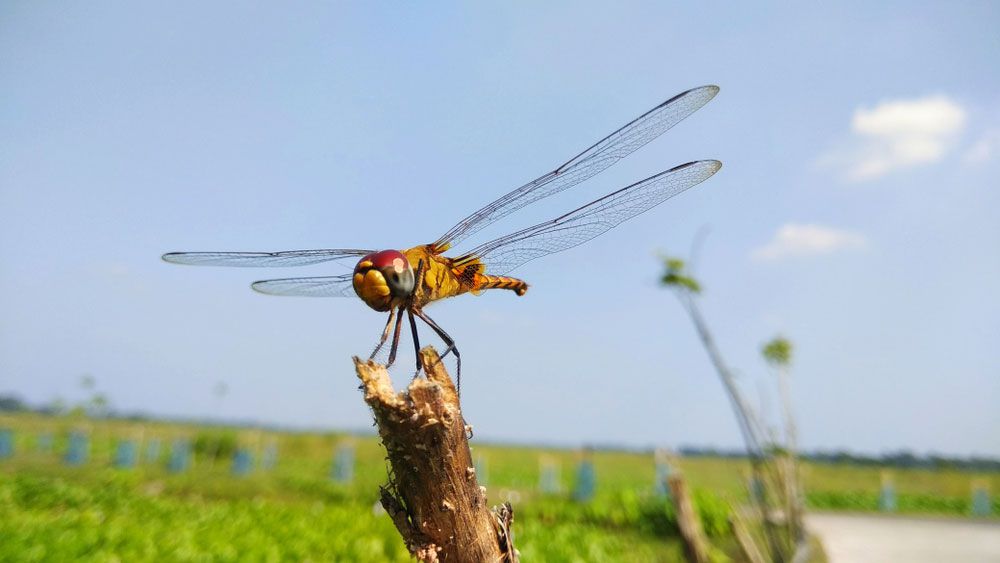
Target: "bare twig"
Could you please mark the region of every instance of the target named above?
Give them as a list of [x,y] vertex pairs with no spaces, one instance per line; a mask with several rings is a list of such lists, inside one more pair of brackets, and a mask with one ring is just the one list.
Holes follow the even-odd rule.
[[467,428],[461,412],[458,393],[437,353],[429,346],[420,352],[426,378],[415,378],[404,392],[396,393],[384,365],[355,358],[355,367],[363,388],[365,401],[372,409],[391,469],[389,484],[381,489],[381,502],[414,557],[421,562],[446,561],[450,562],[517,561],[510,530],[513,512],[508,504],[492,511],[487,505],[485,489],[478,485],[468,443]]

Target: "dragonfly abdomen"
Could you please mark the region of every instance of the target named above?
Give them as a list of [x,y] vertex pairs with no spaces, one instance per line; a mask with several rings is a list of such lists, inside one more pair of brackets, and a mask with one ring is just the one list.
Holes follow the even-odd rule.
[[524,295],[528,288],[528,284],[522,280],[516,278],[501,276],[479,275],[479,282],[476,289],[478,291],[489,289],[505,289],[513,291],[519,296]]

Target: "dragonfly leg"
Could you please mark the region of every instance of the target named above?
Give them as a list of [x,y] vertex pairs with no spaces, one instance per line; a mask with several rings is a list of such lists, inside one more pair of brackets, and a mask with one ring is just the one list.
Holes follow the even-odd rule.
[[371,354],[368,360],[374,360],[375,357],[387,341],[396,313],[395,309],[391,309],[388,319],[379,342]]
[[453,338],[449,335],[434,321],[422,311],[418,309],[413,312],[432,328],[444,342],[448,348],[440,355],[441,360],[451,352],[455,352],[457,369],[456,374],[457,390],[460,396],[461,368],[461,360],[459,351]]
[[407,309],[407,313],[414,343],[414,348],[416,356],[416,370],[414,374],[414,379],[418,376],[422,367],[419,338],[416,324],[413,313],[411,309]]
[[[407,306],[407,311],[413,339],[414,343],[414,350],[416,358],[416,369],[414,375],[414,379],[418,376],[422,368],[422,362],[420,354],[420,348],[418,332],[411,306]],[[415,274],[415,288],[419,288],[422,286],[424,273],[424,261],[422,258],[418,263]],[[402,314],[402,307],[399,312]],[[412,297],[411,302],[412,305]]]
[[388,361],[385,367],[390,367],[394,362],[398,347],[400,336],[403,317],[402,311],[396,316],[396,321]]

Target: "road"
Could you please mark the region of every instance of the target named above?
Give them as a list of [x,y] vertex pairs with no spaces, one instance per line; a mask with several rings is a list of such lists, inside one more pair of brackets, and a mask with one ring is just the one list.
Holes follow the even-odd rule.
[[983,562],[1000,563],[1000,522],[990,521],[821,513],[812,513],[807,518],[807,526],[822,539],[830,563],[886,563],[903,562],[910,563]]

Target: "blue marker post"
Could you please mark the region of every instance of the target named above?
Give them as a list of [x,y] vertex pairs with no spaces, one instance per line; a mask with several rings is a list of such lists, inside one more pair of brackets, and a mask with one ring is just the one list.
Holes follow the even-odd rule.
[[333,479],[339,483],[348,484],[352,482],[354,470],[354,445],[349,442],[343,442],[337,448],[334,461],[332,475]]
[[655,496],[663,498],[670,498],[670,493],[668,479],[672,472],[672,469],[669,458],[669,451],[662,449],[657,449],[654,454],[655,473],[654,490]]
[[114,467],[122,469],[130,469],[135,467],[137,458],[137,450],[136,441],[124,439],[118,441],[114,458]]
[[561,492],[561,468],[557,460],[547,456],[540,458],[540,469],[539,488],[542,493],[547,494],[557,494]]
[[596,487],[596,475],[589,449],[584,449],[577,470],[577,477],[573,493],[573,499],[578,502],[585,503],[591,501],[595,493]]
[[891,475],[888,471],[882,471],[881,476],[881,486],[879,498],[879,509],[883,512],[895,512],[897,508],[896,492]]
[[253,469],[253,457],[251,452],[246,448],[238,448],[233,456],[232,471],[233,475],[240,476],[245,476],[251,473]]
[[275,467],[278,456],[278,448],[276,440],[271,440],[265,447],[262,453],[260,461],[261,469],[266,471],[271,470]]
[[765,500],[765,491],[763,482],[758,474],[751,472],[747,478],[747,483],[750,499],[754,503],[757,505],[763,505]]
[[480,486],[488,486],[488,462],[486,458],[483,454],[477,454],[474,461],[474,465],[476,477],[476,480]]
[[12,457],[14,452],[13,431],[8,428],[0,428],[0,459],[7,459]]
[[971,511],[973,516],[978,517],[989,517],[992,513],[992,508],[987,481],[981,479],[972,482],[972,498]]
[[191,451],[189,441],[182,439],[176,439],[172,444],[170,455],[167,468],[172,473],[180,473],[184,472],[190,467],[191,459]]
[[68,465],[77,466],[84,464],[87,460],[89,451],[89,443],[87,435],[81,431],[72,431],[69,436],[68,446],[65,457],[65,461]]

